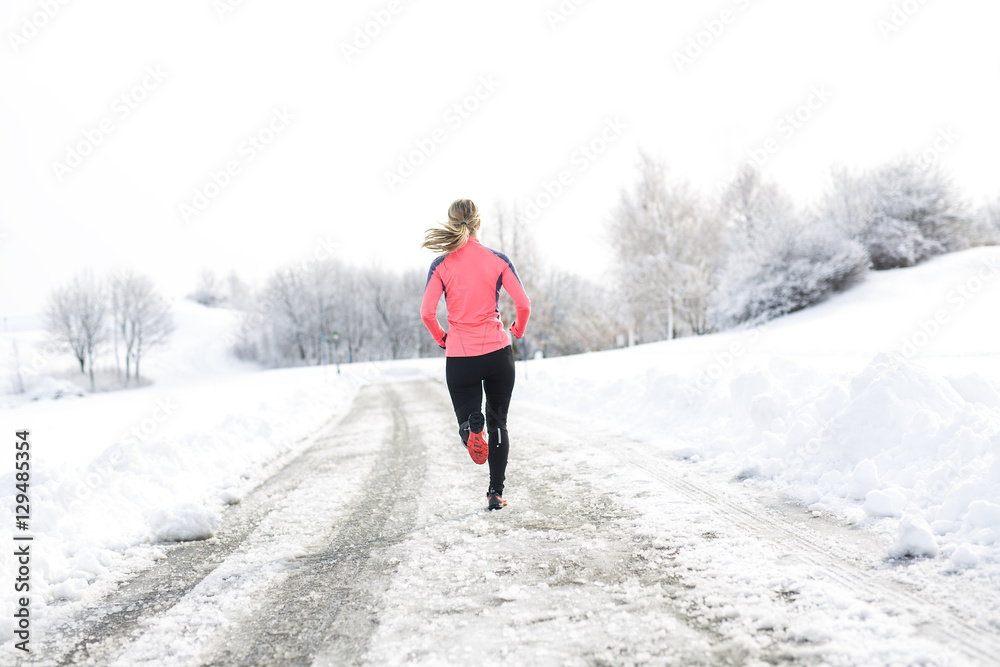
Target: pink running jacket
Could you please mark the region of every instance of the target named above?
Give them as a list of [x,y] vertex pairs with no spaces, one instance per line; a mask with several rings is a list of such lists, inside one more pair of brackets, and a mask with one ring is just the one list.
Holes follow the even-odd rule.
[[448,326],[446,345],[446,356],[453,357],[481,356],[504,348],[512,342],[501,320],[498,305],[501,285],[515,301],[516,321],[512,334],[521,339],[530,315],[530,303],[511,261],[506,255],[482,246],[476,238],[470,238],[466,244],[454,251],[435,259],[431,265],[421,307],[421,318],[438,345],[445,345],[445,332],[436,318],[436,311],[441,295],[445,294]]

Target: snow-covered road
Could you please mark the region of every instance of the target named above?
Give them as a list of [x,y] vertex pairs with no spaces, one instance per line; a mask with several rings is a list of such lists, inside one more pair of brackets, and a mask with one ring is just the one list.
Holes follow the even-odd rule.
[[998,665],[1000,630],[977,619],[977,592],[956,579],[933,589],[913,584],[941,579],[916,576],[926,562],[892,565],[881,537],[806,513],[753,487],[722,479],[690,462],[666,458],[647,445],[547,408],[515,403],[511,415],[512,450],[503,512],[485,512],[486,467],[476,467],[459,445],[446,389],[434,379],[413,378],[367,384],[342,422],[327,424],[313,445],[228,510],[214,539],[162,547],[164,558],[124,577],[102,602],[53,604],[37,622],[33,664],[196,665],[631,665],[885,664]]

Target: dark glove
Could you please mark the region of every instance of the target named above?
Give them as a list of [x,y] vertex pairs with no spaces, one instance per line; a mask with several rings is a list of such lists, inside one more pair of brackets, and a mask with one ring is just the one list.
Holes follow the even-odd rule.
[[446,347],[447,333],[445,333],[439,346],[442,349],[446,349]]

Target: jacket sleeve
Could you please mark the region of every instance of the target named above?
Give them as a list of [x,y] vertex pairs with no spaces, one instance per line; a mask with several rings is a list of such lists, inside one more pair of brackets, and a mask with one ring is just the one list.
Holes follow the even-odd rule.
[[439,346],[444,346],[445,331],[441,326],[436,315],[437,307],[444,290],[443,282],[434,269],[432,269],[425,287],[421,308],[421,319]]
[[530,301],[523,288],[522,284],[512,263],[508,263],[504,269],[501,277],[504,288],[512,298],[516,309],[516,321],[511,333],[517,338],[523,337],[530,315]]

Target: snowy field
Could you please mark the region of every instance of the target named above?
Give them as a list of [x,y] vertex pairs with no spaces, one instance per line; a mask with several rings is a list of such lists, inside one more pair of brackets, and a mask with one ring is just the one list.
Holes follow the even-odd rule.
[[[502,656],[517,664],[683,664],[764,663],[781,656],[814,664],[980,664],[956,653],[939,654],[924,638],[908,640],[911,589],[940,600],[941,611],[967,604],[994,642],[1000,635],[1000,303],[1000,250],[985,247],[937,258],[920,267],[876,273],[846,294],[756,329],[520,364],[511,422],[512,458],[507,494],[512,506],[496,516],[477,511],[485,500],[467,460],[454,458],[441,359],[323,368],[260,371],[226,357],[224,340],[233,323],[230,313],[179,302],[176,337],[143,370],[154,382],[140,389],[52,399],[0,394],[0,423],[7,432],[32,429],[32,612],[36,620],[95,605],[119,582],[163,559],[175,541],[210,539],[254,490],[337,426],[358,395],[368,400],[386,382],[405,395],[416,377],[431,378],[437,388],[420,397],[434,414],[409,416],[418,456],[403,448],[400,455],[421,468],[419,489],[391,478],[364,498],[427,497],[410,504],[406,520],[423,527],[391,547],[375,582],[386,607],[364,660],[370,664],[456,664]],[[279,552],[298,559],[309,553],[317,526],[365,526],[367,514],[349,513],[344,504],[380,466],[360,430],[338,455],[334,493],[301,484],[300,538],[284,541]],[[118,664],[199,664],[208,655],[224,664],[228,655],[217,646],[198,658],[192,646],[165,653],[158,649],[194,629],[175,616],[153,623]],[[238,646],[240,633],[227,630],[244,597],[185,596],[174,615],[216,604],[206,622]],[[243,584],[263,592],[284,580],[262,564],[276,552],[263,541],[234,562],[260,569]],[[9,468],[0,479],[0,541],[11,545],[15,478]],[[824,552],[844,551],[865,568],[841,572],[847,592],[811,579],[817,570],[840,571]],[[770,554],[765,538],[793,543],[804,530],[819,531],[808,549]],[[505,609],[521,633],[489,635],[490,621]],[[0,636],[11,637],[14,598],[2,597]],[[882,606],[846,600],[869,585],[882,592]],[[657,607],[669,597],[691,613],[665,620]],[[594,653],[587,642],[633,646],[628,654]],[[217,575],[217,592],[240,574],[229,560]],[[9,557],[0,562],[0,578],[13,581],[16,567]],[[31,359],[33,334],[21,332],[20,354]],[[962,641],[964,625],[941,626],[952,641]],[[782,565],[750,565],[756,551]],[[766,522],[754,498],[772,499]],[[694,595],[684,578],[701,567]],[[504,565],[485,563],[484,544]],[[779,600],[760,595],[763,590],[785,590]],[[378,519],[388,527],[402,518]],[[518,453],[519,428],[526,446]]]

